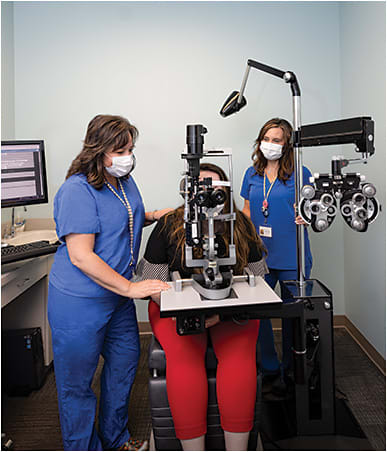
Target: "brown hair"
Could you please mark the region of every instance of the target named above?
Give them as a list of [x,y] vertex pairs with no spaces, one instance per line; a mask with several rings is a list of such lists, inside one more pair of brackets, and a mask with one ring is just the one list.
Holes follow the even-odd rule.
[[293,147],[291,141],[293,129],[291,125],[287,120],[279,118],[273,118],[266,122],[261,129],[255,143],[254,150],[252,155],[253,165],[255,170],[260,176],[264,176],[264,171],[267,165],[267,161],[260,149],[260,144],[268,130],[272,128],[280,128],[283,130],[285,143],[283,147],[282,154],[279,160],[278,179],[285,183],[288,178],[290,177],[294,170],[294,162]]
[[66,179],[72,175],[81,173],[85,175],[89,184],[97,189],[101,189],[104,183],[104,157],[105,153],[123,148],[128,144],[130,136],[134,145],[138,135],[138,130],[134,125],[130,124],[128,120],[120,116],[106,115],[97,115],[89,122],[82,150],[73,161],[66,175]]
[[[234,268],[236,274],[242,274],[245,267],[247,267],[250,248],[251,243],[255,243],[258,249],[261,251],[262,255],[267,253],[263,243],[257,233],[255,227],[249,218],[244,215],[237,207],[233,199],[233,209],[236,214],[236,219],[234,225],[234,241],[236,248],[236,264]],[[165,228],[168,218],[171,222],[169,236],[171,240],[176,243],[176,255],[181,254],[181,264],[184,268],[185,231],[183,218],[184,214],[184,205],[167,214],[163,219]],[[224,181],[228,180],[224,171],[219,167],[213,164],[203,162],[200,166],[200,171],[210,171],[219,175],[220,180]],[[225,242],[228,253],[228,239],[230,236],[230,222],[224,222],[223,225],[222,237]],[[225,187],[228,195],[224,210],[225,213],[230,212],[230,194],[229,187]],[[194,248],[194,254],[195,258],[201,258],[202,248]]]

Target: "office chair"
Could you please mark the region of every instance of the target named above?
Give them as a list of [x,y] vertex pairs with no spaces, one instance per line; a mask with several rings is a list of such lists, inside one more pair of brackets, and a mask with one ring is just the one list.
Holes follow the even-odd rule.
[[[176,438],[173,421],[168,402],[166,383],[166,364],[165,353],[156,338],[153,335],[151,341],[149,348],[149,368],[151,373],[149,383],[149,396],[150,402],[153,433],[156,450],[166,450],[171,451],[178,450],[182,450],[180,441]],[[208,399],[206,445],[206,450],[225,450],[224,434],[220,424],[220,418],[216,394],[216,374],[217,360],[210,341],[206,353],[206,366],[208,381]],[[256,450],[258,436],[261,405],[262,375],[258,370],[257,377],[257,396],[256,400],[254,425],[250,434],[248,448],[250,450]]]

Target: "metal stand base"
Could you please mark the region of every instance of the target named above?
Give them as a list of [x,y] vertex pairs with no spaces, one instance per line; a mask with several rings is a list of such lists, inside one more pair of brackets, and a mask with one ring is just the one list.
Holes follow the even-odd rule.
[[288,400],[263,401],[260,431],[261,438],[264,450],[372,450],[374,450],[344,400],[340,399],[336,399],[335,403],[336,419],[334,433],[330,434],[308,435],[296,435],[297,427],[295,424],[295,406],[294,399]]
[[284,302],[295,301],[303,301],[305,309],[300,327],[306,333],[305,378],[299,382],[295,379],[294,389],[286,400],[263,400],[261,432],[264,450],[373,450],[362,430],[344,400],[335,398],[334,350],[333,345],[333,302],[331,292],[318,280],[307,280],[302,286],[296,281],[285,282],[287,292]]

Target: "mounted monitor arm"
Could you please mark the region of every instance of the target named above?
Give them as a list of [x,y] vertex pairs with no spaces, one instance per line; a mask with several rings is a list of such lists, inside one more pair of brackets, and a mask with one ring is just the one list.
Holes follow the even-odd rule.
[[[298,209],[301,189],[303,185],[302,176],[302,164],[301,135],[301,91],[295,74],[290,71],[284,71],[250,59],[247,62],[247,66],[242,83],[240,92],[234,91],[226,100],[220,112],[221,116],[226,117],[238,111],[248,103],[243,95],[247,82],[251,67],[267,73],[281,79],[290,84],[293,102],[293,140],[295,171],[295,195],[296,215],[299,214]],[[297,281],[301,287],[305,285],[304,239],[303,226],[297,224],[296,229],[297,257]]]

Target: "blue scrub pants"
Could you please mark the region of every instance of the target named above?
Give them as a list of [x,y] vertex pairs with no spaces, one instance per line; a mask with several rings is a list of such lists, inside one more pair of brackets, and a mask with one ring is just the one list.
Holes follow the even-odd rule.
[[[261,359],[262,371],[264,375],[276,374],[280,372],[280,364],[274,344],[274,339],[272,325],[270,319],[261,319],[258,340],[260,344],[261,352]],[[292,365],[292,321],[289,319],[282,319],[282,368],[285,372],[290,369]],[[297,280],[297,270],[278,270],[269,268],[269,273],[265,275],[265,280],[273,290],[279,281],[281,293],[281,297],[284,303],[291,301],[286,299],[284,295],[286,293],[282,281],[293,280]],[[311,267],[305,267],[305,280],[310,278]]]
[[[48,300],[48,317],[52,332],[55,376],[58,395],[58,403],[64,450],[106,450],[117,449],[131,437],[127,429],[129,396],[135,376],[140,353],[139,337],[135,306],[133,300],[112,294],[111,298],[95,298],[75,297],[64,294],[50,284]],[[105,359],[101,377],[101,387],[99,413],[99,435],[94,424],[97,400],[91,386],[100,355]]]

